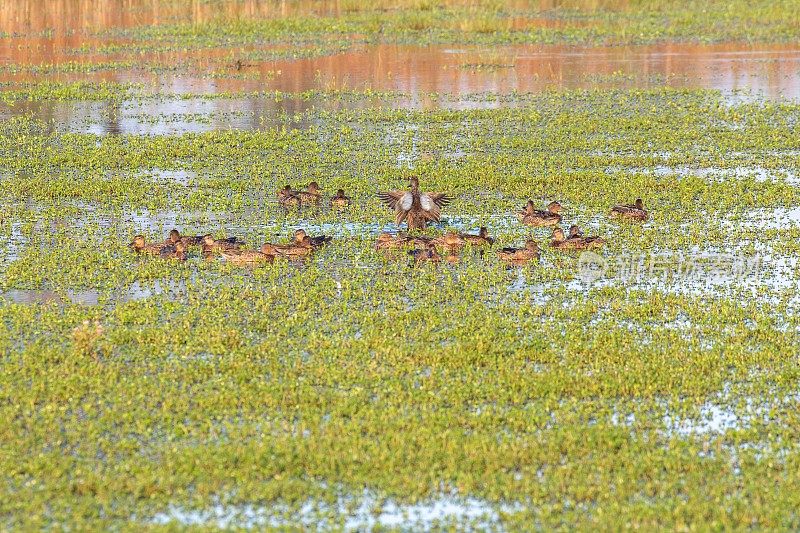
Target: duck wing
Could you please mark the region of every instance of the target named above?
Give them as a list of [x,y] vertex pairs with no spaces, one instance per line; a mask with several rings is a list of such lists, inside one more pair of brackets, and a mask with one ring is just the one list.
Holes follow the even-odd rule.
[[433,196],[429,193],[420,194],[420,205],[422,209],[422,215],[425,219],[438,222],[440,219],[440,208],[449,202],[449,198],[444,195],[434,194]]

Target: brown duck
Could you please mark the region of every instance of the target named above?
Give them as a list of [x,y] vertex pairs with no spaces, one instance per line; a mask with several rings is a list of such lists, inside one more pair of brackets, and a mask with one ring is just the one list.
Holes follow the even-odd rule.
[[497,254],[500,259],[505,262],[515,264],[523,264],[533,260],[538,260],[540,257],[540,250],[538,244],[535,240],[530,239],[527,240],[524,248],[516,248],[510,247],[504,248],[498,251]]
[[138,254],[151,255],[155,256],[160,255],[165,248],[172,248],[171,246],[163,243],[146,243],[144,235],[136,235],[133,240],[129,245],[130,248]]
[[556,228],[553,230],[551,246],[558,249],[567,250],[581,250],[599,248],[605,244],[605,240],[597,236],[583,237],[581,229],[575,226],[575,230],[570,231],[572,237],[565,238],[562,228]]
[[562,207],[560,203],[556,201],[549,203],[546,210],[537,210],[532,200],[529,200],[524,209],[517,213],[518,217],[523,224],[535,227],[558,225],[562,218],[560,214]]
[[316,181],[312,181],[307,187],[305,191],[299,191],[295,194],[300,198],[302,205],[319,205],[321,199],[322,193],[321,189]]
[[398,225],[405,221],[409,229],[425,229],[428,222],[438,222],[440,218],[440,209],[448,204],[452,199],[443,193],[420,193],[418,177],[410,177],[410,190],[397,190],[379,193],[378,197],[390,207],[395,210],[395,220]]
[[187,261],[186,245],[180,240],[171,245],[164,246],[159,254],[161,258],[166,259],[175,259],[181,261]]
[[623,219],[634,221],[646,221],[650,215],[644,208],[642,198],[637,198],[634,204],[625,204],[613,206],[610,212],[610,218]]
[[[180,241],[187,247],[192,246],[202,246],[205,235],[201,236],[197,235],[193,236],[183,235],[176,229],[170,231],[165,244],[174,244]],[[218,241],[234,244],[240,242],[237,237],[227,237]]]
[[311,243],[312,248],[316,249],[326,244],[332,240],[332,237],[323,235],[315,236],[308,236],[304,229],[297,229],[294,234],[294,243],[301,246],[305,238],[308,237]]
[[309,255],[313,252],[313,248],[310,237],[307,236],[303,238],[302,243],[294,243],[286,245],[277,245],[270,243],[266,243],[261,247],[260,252],[264,254],[292,258],[301,258]]
[[478,235],[460,233],[460,237],[473,246],[482,246],[487,245],[491,246],[494,242],[493,238],[489,237],[488,232],[486,227],[481,227],[479,231]]
[[381,250],[401,248],[407,244],[407,237],[404,235],[394,235],[384,232],[379,235],[376,242],[376,250]]
[[428,246],[423,249],[415,249],[408,252],[414,259],[417,264],[428,262],[441,262],[441,257],[438,253],[435,247],[432,243],[429,243]]
[[202,241],[203,253],[216,253],[224,251],[238,250],[243,243],[239,242],[240,241],[231,242],[227,239],[215,239],[212,235],[208,234],[203,236]]
[[264,252],[253,250],[232,250],[222,250],[221,253],[222,257],[228,262],[232,264],[243,265],[247,265],[261,263],[273,263],[276,256],[263,253]]
[[464,246],[467,241],[458,234],[454,232],[449,232],[432,240],[433,243],[446,249],[452,251],[458,250]]
[[343,189],[338,189],[335,196],[332,197],[330,201],[330,206],[333,207],[343,208],[350,205],[350,198],[346,196]]
[[299,195],[296,191],[292,190],[291,186],[287,184],[283,188],[278,190],[277,195],[280,205],[287,208],[292,207],[299,207],[301,204],[301,199]]

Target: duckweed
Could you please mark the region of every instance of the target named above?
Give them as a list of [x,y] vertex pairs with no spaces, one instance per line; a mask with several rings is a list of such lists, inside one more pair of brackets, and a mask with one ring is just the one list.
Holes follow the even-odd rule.
[[[198,108],[149,116],[144,103],[231,100],[245,96],[233,90],[213,96],[195,88],[178,94],[143,83],[50,80],[10,82],[2,88],[6,106],[0,122],[0,480],[0,530],[352,529],[798,529],[800,300],[799,245],[800,104],[787,100],[731,99],[718,92],[689,88],[550,90],[537,93],[426,94],[432,109],[404,108],[407,94],[348,89],[250,93],[255,131],[219,127],[245,111]],[[510,20],[535,13],[521,8],[444,7],[417,0],[407,10],[380,15],[353,2],[341,15],[110,30],[115,35],[192,47],[287,41],[321,48],[360,39],[496,42],[540,39],[541,32],[514,29]],[[641,2],[619,10],[558,9],[535,14],[564,22],[547,30],[599,41],[784,39],[796,16],[790,3],[733,3],[655,7]],[[499,246],[518,246],[533,237],[542,247],[540,262],[507,269],[492,253],[466,247],[458,264],[421,265],[374,250],[376,235],[397,229],[375,192],[402,187],[412,172],[424,188],[454,196],[428,235],[487,227]],[[550,249],[550,230],[522,226],[514,214],[527,200],[562,203],[565,229],[573,222],[608,241],[599,258],[624,267],[642,258],[736,257],[754,266],[743,276],[716,274],[623,276],[613,268],[589,282],[581,278],[581,256]],[[335,238],[307,260],[239,268],[191,250],[186,263],[137,256],[126,246],[137,233],[160,242],[173,227],[186,234],[236,235],[251,247],[288,238],[300,227]],[[71,128],[24,105],[47,100],[115,106],[154,128],[141,134],[98,134],[88,127]],[[280,207],[274,192],[283,185],[302,186],[317,181],[328,197],[342,187],[353,203],[345,209]],[[643,197],[651,218],[643,224],[620,223],[607,217],[611,206]],[[159,133],[155,126],[168,120],[204,125],[204,131]],[[266,105],[277,99],[299,104],[292,112]],[[384,25],[381,38],[364,36],[378,20]],[[742,24],[757,15],[765,24]]]

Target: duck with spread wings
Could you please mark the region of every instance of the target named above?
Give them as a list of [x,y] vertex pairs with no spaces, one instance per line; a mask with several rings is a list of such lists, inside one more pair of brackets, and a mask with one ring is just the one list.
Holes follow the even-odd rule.
[[444,193],[420,192],[418,178],[410,177],[410,190],[397,190],[379,193],[378,197],[390,207],[395,210],[395,220],[398,225],[405,221],[410,229],[425,229],[428,222],[438,222],[440,218],[440,209],[445,206],[453,199]]

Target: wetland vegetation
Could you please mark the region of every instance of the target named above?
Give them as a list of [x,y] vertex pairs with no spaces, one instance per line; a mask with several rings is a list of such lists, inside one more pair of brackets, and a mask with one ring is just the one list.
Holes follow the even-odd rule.
[[[8,53],[0,97],[0,530],[367,529],[799,529],[800,469],[800,298],[800,189],[800,50],[795,2],[426,2],[379,2],[364,10],[359,2],[196,2],[190,11],[180,2],[61,0],[52,17],[0,3],[1,44]],[[453,197],[423,236],[488,228],[496,249],[538,240],[540,261],[509,269],[491,253],[467,247],[457,264],[416,264],[374,250],[378,234],[398,229],[376,193],[401,187],[413,173],[425,188]],[[241,267],[191,251],[185,263],[138,256],[126,246],[136,234],[158,242],[174,227],[187,234],[234,235],[253,247],[289,238],[297,228],[334,237],[308,259]],[[565,228],[574,223],[607,241],[598,256],[609,268],[588,280],[580,255],[548,248],[551,228],[525,226],[516,214],[529,198],[539,207],[558,200]],[[639,45],[671,47],[704,65],[737,58],[712,76],[684,68],[691,59],[666,64],[648,51],[631,64],[615,61],[544,74],[574,53],[585,59],[631,52]],[[329,195],[344,188],[352,205],[284,209],[274,192],[287,183],[300,187],[314,181]],[[650,212],[644,224],[610,219],[610,207],[639,198]],[[697,257],[740,262],[744,271],[721,268],[680,274],[676,265]],[[404,48],[453,60],[411,73],[395,68],[408,57]],[[385,66],[347,78],[354,52]],[[656,258],[660,267],[633,272],[631,264]],[[523,54],[553,57],[529,66]],[[750,73],[729,83],[736,68]]]

